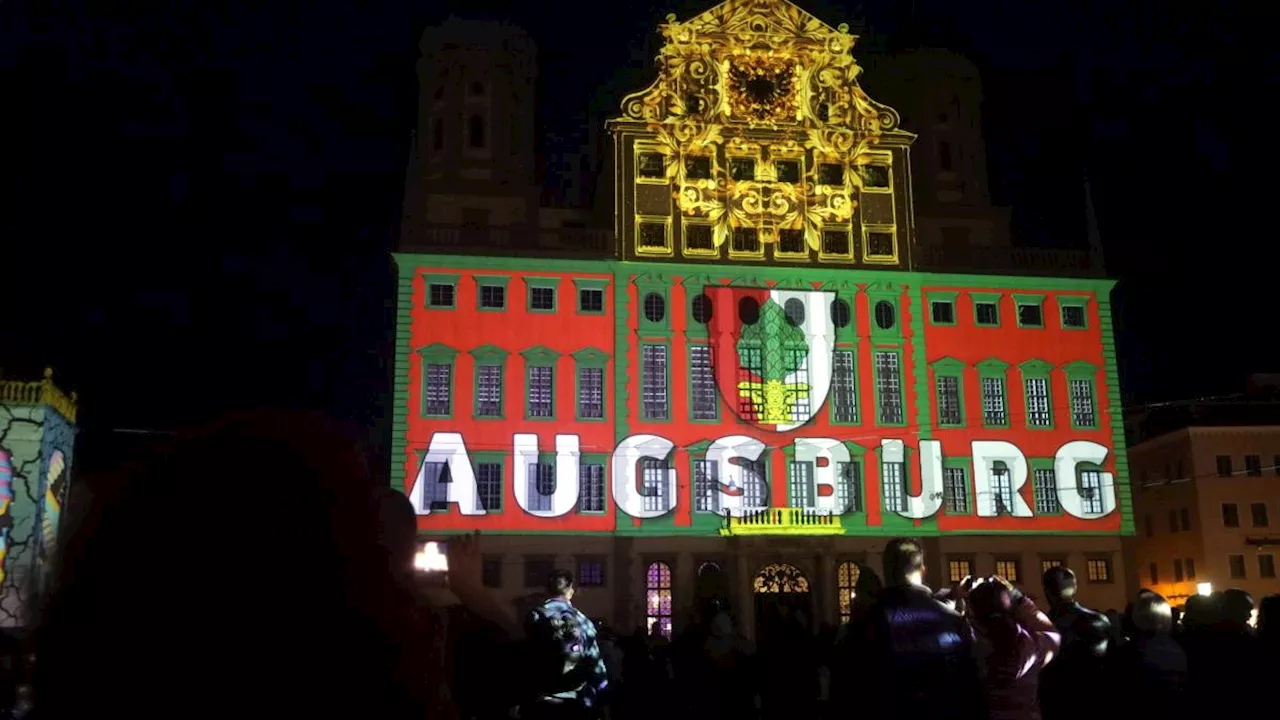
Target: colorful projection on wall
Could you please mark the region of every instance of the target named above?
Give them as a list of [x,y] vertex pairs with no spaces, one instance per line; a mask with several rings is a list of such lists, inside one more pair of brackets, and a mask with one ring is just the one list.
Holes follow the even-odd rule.
[[43,503],[41,511],[42,537],[40,560],[44,565],[50,563],[57,548],[58,534],[67,485],[68,471],[66,455],[62,450],[56,449],[50,455],[45,475]]
[[7,555],[10,528],[12,524],[10,509],[13,499],[13,472],[12,457],[10,453],[0,447],[0,584],[5,580],[5,562]]

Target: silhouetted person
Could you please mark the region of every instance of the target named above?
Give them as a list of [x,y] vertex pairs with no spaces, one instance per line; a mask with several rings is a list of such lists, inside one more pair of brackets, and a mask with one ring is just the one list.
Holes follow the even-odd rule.
[[967,584],[957,595],[966,601],[976,636],[975,653],[986,694],[988,717],[992,720],[1037,720],[1041,717],[1038,695],[1040,673],[1059,649],[1061,638],[1050,619],[1038,610],[1034,602],[1002,577],[992,577],[969,592]]
[[925,570],[925,555],[918,540],[898,538],[886,544],[883,559],[886,585],[873,606],[849,628],[850,673],[839,682],[852,682],[870,690],[862,694],[857,711],[859,716],[881,720],[917,720],[921,718],[986,718],[984,699],[973,654],[972,632],[963,618],[936,601],[922,581]]
[[697,654],[697,662],[687,668],[691,676],[686,686],[688,694],[685,699],[689,708],[688,717],[742,720],[756,717],[759,698],[759,670],[756,664],[755,649],[751,642],[736,632],[731,615],[721,610],[707,621],[707,631]]
[[1049,607],[1048,615],[1062,639],[1058,657],[1042,672],[1039,683],[1042,715],[1047,720],[1079,720],[1096,708],[1096,700],[1090,695],[1079,690],[1084,687],[1102,687],[1105,682],[1105,661],[1112,644],[1113,637],[1111,621],[1104,615],[1085,607],[1077,600],[1077,576],[1068,568],[1060,566],[1048,569],[1043,576],[1043,586]]
[[412,632],[399,611],[394,579],[378,542],[378,518],[368,497],[373,485],[354,433],[345,433],[321,417],[292,413],[253,413],[232,417],[181,439],[167,457],[137,475],[115,504],[96,509],[68,540],[68,551],[40,639],[37,694],[41,715],[53,718],[95,717],[107,710],[138,718],[198,715],[214,717],[245,716],[422,718],[424,710],[398,680],[402,658],[395,646]]
[[572,599],[576,590],[572,574],[558,569],[549,576],[547,587],[549,598],[532,611],[525,624],[530,646],[529,669],[535,679],[531,701],[521,706],[521,716],[527,720],[544,718],[569,719],[591,718],[597,709],[597,700],[608,684],[606,667],[601,656],[594,623],[572,605]]
[[1187,693],[1188,671],[1187,657],[1181,646],[1172,638],[1173,622],[1172,609],[1161,595],[1149,591],[1138,595],[1130,606],[1128,618],[1133,629],[1130,641],[1114,653],[1109,673],[1112,679],[1113,691],[1110,696],[1116,700],[1116,717],[1152,717],[1177,719],[1193,717]]
[[1256,694],[1262,680],[1260,673],[1262,662],[1258,641],[1250,624],[1254,617],[1254,601],[1247,592],[1236,588],[1214,594],[1215,621],[1197,643],[1187,647],[1192,692],[1202,713],[1229,717],[1246,714],[1256,709],[1258,704]]

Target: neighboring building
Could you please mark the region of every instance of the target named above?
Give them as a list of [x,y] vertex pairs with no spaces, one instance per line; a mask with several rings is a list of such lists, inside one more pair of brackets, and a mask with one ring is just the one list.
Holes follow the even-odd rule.
[[46,370],[43,380],[31,382],[0,380],[0,628],[25,628],[30,622],[32,608],[44,587],[43,583],[56,558],[62,511],[68,495],[76,429],[76,396],[67,396],[52,382],[52,370]]
[[1216,591],[1234,587],[1249,591],[1257,599],[1280,591],[1276,563],[1280,542],[1280,425],[1254,426],[1187,427],[1143,442],[1129,449],[1134,484],[1134,510],[1139,530],[1133,542],[1130,588],[1149,587],[1180,605],[1204,583]]
[[[696,594],[725,594],[749,633],[771,602],[797,603],[813,618],[835,621],[847,612],[850,589],[864,567],[878,571],[886,539],[915,534],[927,543],[930,582],[941,586],[970,574],[1001,573],[1037,592],[1042,569],[1063,562],[1077,569],[1092,605],[1124,607],[1120,538],[1132,528],[1107,279],[1060,277],[1087,266],[1086,254],[1029,257],[1006,244],[970,248],[990,274],[935,263],[916,236],[911,132],[901,127],[896,112],[861,91],[848,28],[832,28],[783,0],[732,0],[686,22],[668,21],[655,84],[625,99],[621,117],[609,122],[615,226],[598,247],[575,246],[572,228],[519,252],[485,244],[454,246],[406,225],[398,262],[400,277],[393,482],[413,499],[424,536],[484,532],[485,581],[515,602],[540,584],[553,565],[577,569],[581,582],[580,605],[617,626],[681,624]],[[436,195],[427,191],[406,208],[406,218],[432,216]],[[444,208],[461,201],[445,192]]]

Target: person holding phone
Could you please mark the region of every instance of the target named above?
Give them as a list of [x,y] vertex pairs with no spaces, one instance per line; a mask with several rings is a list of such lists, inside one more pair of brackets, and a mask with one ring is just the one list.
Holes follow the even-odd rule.
[[976,635],[975,654],[986,690],[988,715],[993,720],[1041,720],[1038,696],[1040,671],[1054,658],[1060,646],[1061,637],[1048,617],[1027,597],[1007,580],[998,576],[991,576],[983,581],[963,584],[969,587],[962,594],[967,602],[969,616]]

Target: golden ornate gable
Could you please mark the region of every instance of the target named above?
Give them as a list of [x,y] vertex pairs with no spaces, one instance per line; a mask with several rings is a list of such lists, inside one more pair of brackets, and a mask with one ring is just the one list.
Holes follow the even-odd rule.
[[[707,220],[713,227],[715,248],[721,247],[736,227],[757,227],[762,243],[776,242],[783,231],[803,231],[806,246],[816,251],[824,225],[849,222],[857,205],[864,166],[878,161],[872,149],[891,132],[909,143],[911,135],[898,130],[899,116],[894,110],[869,98],[857,83],[861,69],[851,53],[857,39],[844,24],[835,29],[785,0],[729,0],[683,23],[670,14],[661,29],[665,42],[657,58],[659,74],[652,86],[623,99],[621,123],[644,126],[657,152],[666,157],[665,168],[680,214]],[[797,182],[777,177],[777,158],[805,157],[806,177]],[[726,151],[758,159],[749,178],[733,172]],[[824,180],[817,175],[820,163],[834,163],[847,170],[839,180]],[[690,166],[690,157],[700,158],[701,166]]]

